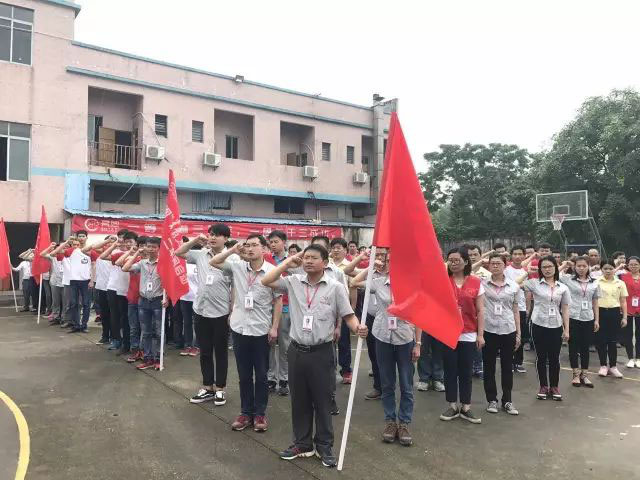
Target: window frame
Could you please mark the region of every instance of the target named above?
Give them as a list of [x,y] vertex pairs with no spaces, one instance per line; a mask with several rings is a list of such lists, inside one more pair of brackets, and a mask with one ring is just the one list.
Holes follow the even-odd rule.
[[[0,180],[0,182],[21,182],[28,183],[30,182],[31,172],[30,168],[31,166],[31,124],[22,124],[24,125],[28,125],[30,129],[30,137],[24,137],[13,135],[11,135],[11,124],[20,123],[18,122],[5,122],[7,125],[7,134],[0,133],[0,138],[7,138],[7,147],[6,170],[5,175],[7,180]],[[11,155],[11,140],[13,139],[23,141],[27,141],[28,153],[27,178],[26,180],[9,178]]]
[[[142,194],[140,186],[135,186],[128,190],[129,187],[125,185],[114,185],[104,184],[98,183],[93,185],[92,194],[92,199],[94,203],[106,204],[125,205],[142,205]],[[96,190],[98,187],[103,188],[119,188],[126,192],[119,196],[122,197],[118,200],[111,201],[105,200],[96,200]],[[137,196],[136,201],[127,201],[126,196],[136,191]]]
[[[0,63],[8,63],[16,65],[22,65],[32,67],[33,65],[33,55],[34,33],[34,22],[32,21],[18,20],[14,18],[14,9],[19,8],[32,11],[35,17],[35,10],[30,9],[0,2],[7,6],[11,7],[11,17],[0,16],[0,19],[9,21],[10,23],[9,27],[10,37],[9,60],[4,60],[0,59]],[[14,27],[15,22],[30,26],[31,28],[30,55],[29,53],[30,63],[17,62],[13,61]]]
[[[274,206],[273,208],[274,214],[297,215],[304,215],[306,206],[306,198],[288,197],[274,197]],[[302,213],[296,213],[291,211],[292,203],[293,201],[301,202],[302,209]],[[276,206],[279,201],[282,202],[287,202],[287,212],[279,211],[276,210]]]
[[[322,142],[321,149],[321,159],[324,161],[331,161],[331,143],[327,142]],[[325,144],[327,147],[327,157],[325,160],[325,154],[324,156],[325,150]]]
[[[192,143],[204,143],[204,121],[192,120],[192,140],[191,138]],[[198,140],[194,139],[194,135],[196,124],[200,130],[200,140]]]
[[[355,146],[347,145],[346,148],[346,163],[349,164],[355,164]],[[351,161],[349,158],[349,154],[351,151]]]
[[[225,135],[225,158],[232,159],[240,159],[239,154],[239,136],[229,135]],[[228,146],[229,139],[231,139],[232,140],[231,147],[231,153],[232,157],[227,155],[229,149]],[[235,147],[236,153],[235,151],[236,156],[234,158],[233,153],[233,140],[236,140],[235,141]]]
[[[168,139],[168,115],[159,114],[155,113],[157,114],[154,114],[154,132],[157,136],[162,137],[166,139]],[[164,135],[158,132],[157,126],[158,122],[158,117],[164,117],[164,122],[165,130]]]
[[[231,211],[233,203],[233,197],[230,192],[208,191],[197,191],[192,193],[192,213],[208,213],[216,210]],[[215,204],[219,196],[228,196],[227,207],[219,207],[215,205],[208,209],[199,208],[210,199],[207,199],[207,195],[212,195],[212,203]],[[199,200],[197,199],[203,197]]]

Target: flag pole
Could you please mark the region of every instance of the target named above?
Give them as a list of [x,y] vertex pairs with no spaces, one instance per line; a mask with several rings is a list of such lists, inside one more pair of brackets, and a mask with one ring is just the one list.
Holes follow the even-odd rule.
[[[356,352],[354,363],[352,382],[350,388],[347,408],[340,448],[339,459],[337,468],[340,472],[342,470],[349,430],[353,404],[354,399],[362,349],[363,338],[358,336]],[[370,259],[367,276],[360,324],[365,326],[368,311],[369,300],[376,252],[376,246],[372,246],[371,250]]]
[[166,292],[163,288],[162,307],[161,325],[160,342],[160,371],[163,371],[164,367],[164,353],[165,333],[165,329],[166,307],[164,306],[166,299]]
[[42,274],[40,274],[39,291],[38,305],[37,320],[37,324],[41,323],[40,322],[40,313],[42,298],[42,282],[43,284]]
[[[18,312],[18,307],[16,294],[14,280],[13,275],[13,271],[10,270],[9,275],[10,273],[11,282],[13,293],[15,308],[16,312]],[[11,262],[9,254],[8,255],[9,260],[9,264],[11,267]]]

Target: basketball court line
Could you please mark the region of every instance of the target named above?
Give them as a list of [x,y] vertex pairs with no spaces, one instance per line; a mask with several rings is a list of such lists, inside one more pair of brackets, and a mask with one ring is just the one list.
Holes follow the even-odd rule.
[[28,425],[24,416],[19,408],[8,395],[1,391],[0,392],[0,398],[13,414],[18,428],[20,446],[17,467],[15,476],[15,480],[24,480],[26,475],[30,456],[30,438]]

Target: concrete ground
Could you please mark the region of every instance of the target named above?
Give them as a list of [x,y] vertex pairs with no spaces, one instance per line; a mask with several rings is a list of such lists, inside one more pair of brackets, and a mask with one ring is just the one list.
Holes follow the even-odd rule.
[[[10,307],[0,307],[0,388],[17,403],[28,421],[31,438],[31,457],[27,476],[30,480],[115,479],[301,479],[341,477],[351,479],[543,479],[640,478],[640,462],[636,456],[640,442],[640,370],[620,369],[629,377],[622,380],[594,378],[595,390],[569,387],[570,372],[563,370],[560,384],[566,400],[558,402],[536,400],[537,383],[533,364],[527,364],[529,371],[515,378],[514,403],[522,414],[517,417],[484,413],[484,395],[481,381],[474,380],[474,407],[484,423],[475,426],[461,420],[442,422],[437,418],[446,406],[443,393],[417,392],[413,424],[414,446],[385,445],[380,440],[383,416],[380,401],[364,401],[363,394],[370,389],[368,357],[363,357],[344,471],[323,468],[316,458],[288,462],[278,459],[277,452],[291,443],[289,397],[271,397],[268,410],[270,425],[268,433],[232,432],[229,425],[239,410],[237,375],[233,358],[230,362],[227,406],[215,407],[212,403],[196,406],[187,402],[201,380],[197,358],[179,357],[176,351],[169,349],[165,372],[139,371],[94,342],[99,338],[99,326],[91,321],[90,334],[68,334],[44,321],[37,326],[33,314],[18,314]],[[8,479],[18,452],[17,428],[6,408],[0,401],[0,476]],[[339,446],[349,387],[338,386],[338,402],[343,412],[335,418],[336,452]],[[562,363],[568,365],[564,348]],[[627,359],[620,349],[620,361]]]

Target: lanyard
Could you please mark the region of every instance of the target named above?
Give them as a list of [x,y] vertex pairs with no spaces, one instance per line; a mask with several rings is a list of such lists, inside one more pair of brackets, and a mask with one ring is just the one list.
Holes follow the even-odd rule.
[[550,292],[550,303],[551,305],[555,305],[555,303],[553,297],[554,291],[556,287],[555,288],[555,284],[552,288],[550,285],[551,294]]
[[248,273],[247,276],[248,289],[246,290],[250,290],[252,286],[255,282],[257,278],[259,275],[259,270],[252,279],[251,277],[251,273]]
[[310,297],[309,287],[308,283],[305,287],[306,293],[306,300],[308,308],[309,309],[311,309],[312,305],[313,302],[319,289],[320,284],[316,285],[315,290],[313,294],[314,295]]
[[586,298],[586,293],[588,289],[588,282],[580,282],[579,280],[580,287],[582,291],[583,298]]
[[504,289],[506,285],[506,282],[505,284],[501,286],[495,285],[497,284],[492,284],[496,293],[497,298],[498,296],[498,300],[503,289]]

